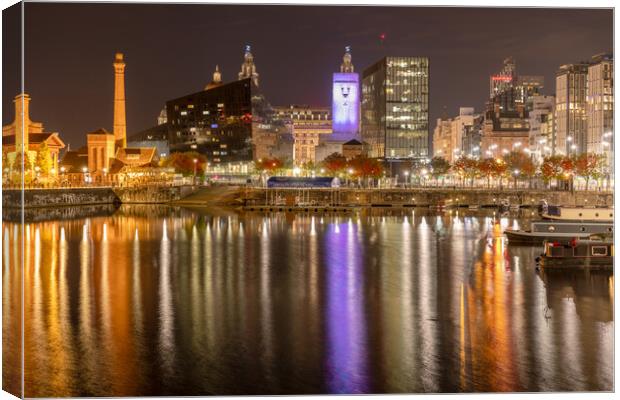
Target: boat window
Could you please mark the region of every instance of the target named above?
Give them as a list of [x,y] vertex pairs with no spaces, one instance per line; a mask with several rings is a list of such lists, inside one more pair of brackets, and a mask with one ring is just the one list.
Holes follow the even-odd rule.
[[608,232],[612,232],[613,230],[612,226],[611,228],[610,226],[608,229]]
[[613,213],[610,213],[610,217],[613,217]]
[[599,213],[595,213],[595,216],[598,217],[599,215]]
[[595,256],[606,256],[607,254],[607,247],[605,246],[592,246],[592,255]]
[[581,226],[580,229],[581,232],[585,232],[586,230],[587,229],[583,226]]
[[555,227],[553,226],[549,226],[548,229],[548,231],[553,232],[555,231]]
[[588,251],[587,246],[578,246],[573,248],[573,255],[579,257],[584,257],[588,256]]
[[581,213],[578,214],[580,217],[584,215]]

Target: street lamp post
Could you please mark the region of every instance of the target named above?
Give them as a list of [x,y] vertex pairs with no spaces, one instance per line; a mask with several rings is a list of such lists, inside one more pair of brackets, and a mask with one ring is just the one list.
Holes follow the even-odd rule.
[[520,171],[517,169],[516,168],[513,172],[514,176],[514,187],[516,190],[517,186],[517,179],[519,175]]
[[193,183],[195,186],[196,182],[197,164],[197,162],[198,161],[195,157],[193,160],[194,167],[193,170]]

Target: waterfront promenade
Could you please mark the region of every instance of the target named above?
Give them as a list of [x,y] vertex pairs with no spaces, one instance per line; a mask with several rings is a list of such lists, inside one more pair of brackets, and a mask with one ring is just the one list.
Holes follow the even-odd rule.
[[[24,206],[29,208],[106,204],[174,204],[190,206],[220,206],[243,207],[247,209],[261,209],[265,207],[301,208],[314,207],[432,207],[436,206],[455,207],[477,206],[482,207],[492,207],[507,203],[513,206],[526,207],[537,206],[543,199],[550,204],[573,206],[613,206],[613,191],[581,191],[533,190],[523,188],[499,189],[467,188],[449,187],[444,188],[430,187],[398,188],[346,188],[312,189],[302,188],[272,189],[235,185],[217,185],[205,187],[189,186],[153,186],[116,188],[108,187],[93,187],[53,189],[28,189],[24,191]],[[3,205],[8,208],[21,206],[21,190],[3,190]]]

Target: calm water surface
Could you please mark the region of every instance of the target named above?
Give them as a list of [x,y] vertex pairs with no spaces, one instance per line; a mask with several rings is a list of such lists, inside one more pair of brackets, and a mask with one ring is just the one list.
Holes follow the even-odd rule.
[[[503,227],[527,223],[529,217],[515,215],[498,219],[486,212],[434,213],[424,209],[393,211],[376,210],[347,215],[239,214],[229,211],[123,206],[114,215],[27,224],[25,228],[25,396],[100,396],[341,393],[613,390],[613,274],[600,272],[536,273],[533,261],[542,248],[509,246],[501,234]],[[3,222],[3,380],[6,389],[19,390],[19,335],[20,313],[19,226]]]

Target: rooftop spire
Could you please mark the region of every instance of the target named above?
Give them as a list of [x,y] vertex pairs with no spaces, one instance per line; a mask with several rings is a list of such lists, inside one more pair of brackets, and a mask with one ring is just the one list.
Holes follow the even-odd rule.
[[219,70],[219,65],[216,65],[216,68],[213,74],[213,82],[216,83],[221,83],[221,74]]

